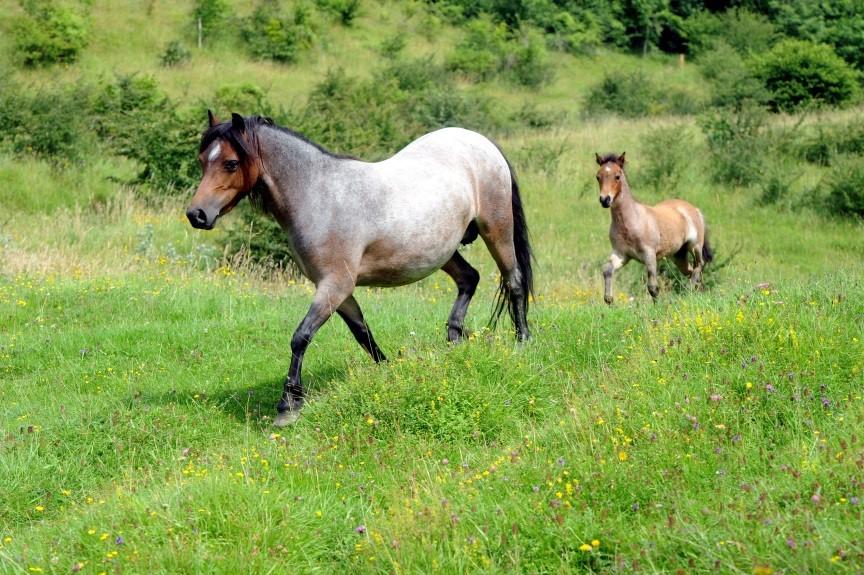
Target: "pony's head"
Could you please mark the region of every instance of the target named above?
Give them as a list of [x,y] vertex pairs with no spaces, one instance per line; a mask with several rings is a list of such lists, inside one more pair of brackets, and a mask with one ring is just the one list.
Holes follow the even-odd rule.
[[192,226],[199,229],[212,229],[217,218],[231,211],[244,196],[248,195],[258,181],[262,173],[256,137],[252,126],[248,127],[244,118],[236,113],[232,115],[232,121],[220,123],[208,109],[209,127],[203,135],[199,150],[199,161],[202,167],[202,179],[186,213]]
[[622,190],[624,176],[625,152],[620,155],[612,153],[601,157],[600,155],[595,153],[595,159],[600,167],[596,175],[596,178],[600,187],[599,201],[604,208],[611,207],[615,199]]

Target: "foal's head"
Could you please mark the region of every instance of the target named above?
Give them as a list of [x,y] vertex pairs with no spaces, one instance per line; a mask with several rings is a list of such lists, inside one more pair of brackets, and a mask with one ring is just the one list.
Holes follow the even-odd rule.
[[203,176],[186,214],[192,226],[201,229],[212,229],[217,218],[231,211],[242,198],[249,194],[261,175],[260,159],[257,150],[257,142],[253,131],[247,128],[244,117],[233,113],[231,122],[220,123],[208,110],[209,128],[203,135],[199,150],[199,161],[202,167]]
[[624,176],[625,152],[620,155],[614,154],[607,154],[601,157],[600,155],[595,153],[595,157],[597,162],[600,167],[597,173],[596,178],[600,187],[599,201],[604,208],[609,208],[623,188]]

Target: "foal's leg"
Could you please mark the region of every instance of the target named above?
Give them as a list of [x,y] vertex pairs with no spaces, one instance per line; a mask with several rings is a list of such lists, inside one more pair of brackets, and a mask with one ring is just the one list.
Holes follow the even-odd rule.
[[447,323],[448,331],[448,340],[455,343],[464,337],[463,327],[465,314],[479,282],[480,275],[457,251],[441,269],[449,275],[457,285],[458,293]]
[[613,296],[613,276],[614,272],[621,268],[629,261],[629,257],[624,256],[614,251],[613,252],[603,267],[604,287],[604,301],[608,304],[612,304],[614,299]]
[[292,358],[282,395],[277,407],[278,414],[273,424],[277,426],[283,426],[294,422],[299,416],[299,411],[302,407],[304,402],[304,395],[301,378],[302,361],[307,347],[317,331],[352,293],[354,287],[353,282],[324,280],[318,284],[310,309],[293,334],[291,342]]
[[702,256],[702,245],[693,245],[694,266],[693,271],[690,277],[691,284],[693,288],[698,288],[701,284],[701,277],[704,264],[704,260]]
[[352,294],[341,304],[337,311],[349,328],[356,340],[370,355],[375,362],[386,361],[386,358],[376,343],[364,319],[359,305]]
[[658,269],[657,268],[656,252],[645,253],[644,260],[647,273],[647,285],[648,291],[652,298],[656,303],[656,299],[659,293],[659,288],[657,276]]

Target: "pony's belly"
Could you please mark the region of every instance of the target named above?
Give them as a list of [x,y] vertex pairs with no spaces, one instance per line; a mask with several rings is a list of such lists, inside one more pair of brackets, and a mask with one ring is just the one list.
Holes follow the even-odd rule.
[[393,287],[404,285],[416,282],[430,275],[439,269],[449,260],[456,248],[455,246],[451,249],[433,254],[403,254],[390,258],[364,258],[357,280],[357,286]]

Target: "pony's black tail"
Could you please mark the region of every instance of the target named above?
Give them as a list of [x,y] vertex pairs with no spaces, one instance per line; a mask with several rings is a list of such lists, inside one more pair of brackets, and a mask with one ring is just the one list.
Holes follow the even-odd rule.
[[707,229],[706,230],[704,240],[702,248],[702,257],[704,264],[708,264],[714,260],[714,251],[709,242],[709,239]]
[[[534,293],[532,262],[534,258],[530,243],[529,232],[515,174],[511,164],[505,157],[510,173],[511,179],[513,222],[513,236],[516,260],[519,273],[521,291],[523,295],[524,308],[523,313],[527,316],[530,298]],[[517,325],[517,315],[521,312],[517,307],[517,303],[511,295],[509,287],[502,276],[499,285],[492,317],[491,324],[494,328],[506,305],[512,321]]]

